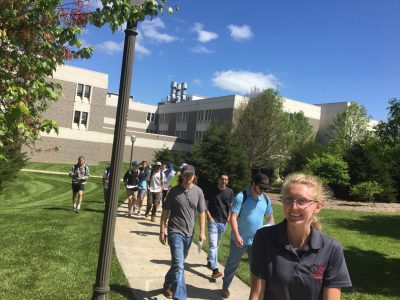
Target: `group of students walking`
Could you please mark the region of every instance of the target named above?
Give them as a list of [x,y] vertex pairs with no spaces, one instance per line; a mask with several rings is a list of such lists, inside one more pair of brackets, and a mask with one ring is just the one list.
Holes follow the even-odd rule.
[[[251,288],[249,299],[253,300],[266,299],[297,299],[301,300],[310,299],[337,300],[341,298],[341,288],[352,286],[344,257],[343,250],[338,241],[320,232],[321,225],[316,216],[323,206],[325,195],[324,188],[316,177],[304,174],[292,174],[285,179],[282,189],[282,205],[285,218],[281,223],[275,225],[271,200],[266,194],[269,187],[269,179],[264,173],[258,173],[253,176],[249,187],[235,196],[232,190],[228,187],[229,176],[225,171],[218,174],[216,186],[208,188],[205,193],[195,184],[195,168],[189,165],[182,167],[180,184],[171,188],[164,203],[161,218],[159,239],[162,244],[168,243],[171,253],[171,266],[165,277],[163,288],[163,295],[168,298],[179,299],[187,299],[184,271],[184,263],[191,245],[194,233],[195,214],[197,210],[200,227],[199,241],[201,245],[206,239],[205,232],[206,216],[208,220],[208,252],[207,265],[212,271],[211,276],[214,280],[223,276],[221,295],[228,299],[231,295],[229,288],[244,253],[247,252],[251,275]],[[218,260],[218,247],[228,223],[231,227],[230,250],[223,273],[219,271]]]
[[[206,242],[206,217],[208,221],[208,248],[207,267],[212,270],[211,278],[215,280],[223,276],[221,295],[228,299],[231,295],[229,288],[244,253],[247,252],[251,275],[251,283],[250,300],[269,299],[308,299],[337,300],[341,298],[341,288],[352,286],[344,257],[343,249],[338,241],[322,233],[317,215],[322,208],[326,195],[324,187],[316,177],[300,173],[289,175],[283,183],[281,198],[285,220],[275,226],[271,201],[266,193],[269,187],[269,179],[264,173],[257,173],[252,178],[249,187],[235,195],[229,185],[229,174],[222,172],[218,173],[216,185],[204,191],[196,185],[197,180],[194,166],[185,164],[175,171],[172,164],[162,164],[158,162],[150,170],[146,161],[134,161],[123,177],[128,199],[128,215],[140,215],[141,208],[146,192],[148,197],[144,218],[151,216],[151,221],[155,222],[157,209],[162,202],[159,240],[164,245],[169,244],[171,256],[171,266],[164,278],[163,295],[168,298],[181,300],[187,298],[184,271],[184,264],[193,240],[196,211],[199,219],[199,244]],[[81,156],[70,172],[72,179],[74,211],[79,212],[83,189],[89,174],[89,170]],[[224,273],[220,272],[218,262],[218,247],[229,223],[231,228],[229,255],[225,264]],[[105,191],[108,187],[109,168],[104,171],[103,184]]]

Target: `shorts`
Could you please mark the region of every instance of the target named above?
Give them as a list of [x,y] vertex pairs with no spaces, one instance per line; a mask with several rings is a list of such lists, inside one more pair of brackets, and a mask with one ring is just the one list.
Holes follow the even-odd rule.
[[126,194],[128,198],[133,197],[131,198],[136,199],[135,191],[136,192],[139,190],[135,189],[126,189]]
[[80,191],[84,191],[84,189],[85,185],[80,183],[72,183],[72,189],[74,193],[76,193]]
[[145,189],[139,189],[138,192],[138,197],[142,199],[145,197],[146,191]]

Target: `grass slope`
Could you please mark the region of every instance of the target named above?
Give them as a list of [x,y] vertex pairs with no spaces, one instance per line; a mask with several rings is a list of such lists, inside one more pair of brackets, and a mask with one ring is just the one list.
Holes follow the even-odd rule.
[[[0,292],[0,299],[90,299],[92,294],[92,287],[95,282],[97,265],[98,253],[104,207],[103,200],[103,191],[100,179],[90,178],[85,189],[81,214],[77,214],[70,211],[71,205],[71,180],[68,176],[20,172],[17,179],[7,187],[6,193],[0,196],[1,209],[0,214],[0,259],[1,263],[0,274],[1,287]],[[130,298],[130,290],[121,268],[114,254],[110,282],[111,290],[110,299],[125,299]]]

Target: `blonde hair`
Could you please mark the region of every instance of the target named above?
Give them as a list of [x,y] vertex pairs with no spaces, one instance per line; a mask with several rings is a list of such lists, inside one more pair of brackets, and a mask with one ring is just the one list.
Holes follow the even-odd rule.
[[[302,184],[308,186],[310,189],[313,197],[313,201],[316,201],[323,204],[326,196],[326,191],[320,180],[316,176],[300,173],[293,173],[285,178],[282,187],[282,199],[286,199],[288,194],[290,185],[295,184]],[[321,230],[321,224],[317,217],[314,214],[311,226],[317,230]]]

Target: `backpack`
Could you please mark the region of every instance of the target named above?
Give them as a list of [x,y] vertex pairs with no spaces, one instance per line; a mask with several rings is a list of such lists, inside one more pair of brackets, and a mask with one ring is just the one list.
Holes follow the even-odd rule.
[[[243,200],[238,214],[238,218],[239,218],[243,207],[243,205],[247,199],[247,191],[245,190],[242,191],[243,195]],[[269,197],[264,193],[261,195],[263,195],[265,200],[267,201],[267,205],[271,203],[271,201]]]
[[[87,176],[89,172],[88,169],[87,165],[85,163],[84,166],[84,172],[85,172],[84,176]],[[79,168],[78,164],[75,164],[74,167],[74,172],[75,174],[78,168]]]

